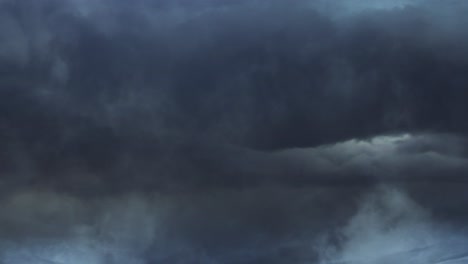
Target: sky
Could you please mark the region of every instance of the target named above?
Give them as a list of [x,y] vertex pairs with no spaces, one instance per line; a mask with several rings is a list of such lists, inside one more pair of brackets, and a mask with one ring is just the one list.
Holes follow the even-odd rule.
[[461,0],[151,0],[0,0],[0,264],[171,264],[186,263],[309,264],[466,263],[468,259],[468,141],[468,88],[468,16],[468,2]]

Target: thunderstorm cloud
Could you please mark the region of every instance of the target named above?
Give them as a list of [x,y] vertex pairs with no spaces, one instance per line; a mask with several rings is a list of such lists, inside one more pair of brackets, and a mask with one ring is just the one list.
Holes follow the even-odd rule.
[[65,0],[0,0],[0,264],[173,264],[184,263],[319,264],[468,263],[468,121],[468,30],[468,2],[459,0]]

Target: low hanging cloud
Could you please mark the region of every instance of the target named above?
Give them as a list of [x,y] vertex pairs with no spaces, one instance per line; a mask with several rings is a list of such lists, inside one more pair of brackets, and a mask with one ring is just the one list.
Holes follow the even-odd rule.
[[323,254],[323,258],[320,263],[393,263],[397,262],[412,263],[462,263],[467,260],[467,256],[465,247],[466,241],[466,232],[457,232],[434,222],[431,218],[431,213],[416,203],[404,193],[392,188],[381,188],[366,197],[355,214],[339,232],[340,242],[336,247],[326,245]]
[[[205,192],[182,196],[166,195],[132,195],[99,199],[80,199],[56,193],[31,191],[19,193],[2,200],[3,211],[2,220],[1,259],[3,263],[54,263],[69,264],[85,262],[95,264],[118,263],[185,263],[189,262],[242,263],[388,263],[399,261],[417,263],[462,263],[466,256],[466,233],[463,229],[437,221],[432,210],[421,205],[405,192],[394,187],[382,186],[370,189],[344,189],[310,187],[300,190],[292,188],[255,188],[241,191]],[[14,229],[22,229],[22,236]]]
[[[171,191],[132,191],[88,196],[85,192],[73,194],[50,190],[27,189],[3,195],[1,201],[1,256],[4,263],[27,263],[33,261],[68,264],[85,261],[98,264],[115,263],[184,263],[195,261],[218,263],[376,263],[411,260],[415,263],[435,263],[442,261],[463,261],[466,241],[464,223],[468,219],[463,205],[468,199],[463,190],[465,185],[463,181],[443,180],[444,175],[450,175],[453,166],[457,167],[465,152],[459,145],[462,139],[447,135],[397,135],[379,137],[365,141],[357,140],[305,150],[286,150],[276,153],[265,153],[249,150],[238,151],[238,155],[228,152],[207,163],[233,169],[229,175],[226,171],[216,171],[217,178],[198,178],[201,182],[189,188],[178,188]],[[428,164],[436,163],[438,173],[426,178],[421,176],[435,169],[421,166],[418,156],[429,159]],[[398,178],[386,171],[391,168],[401,168]],[[360,174],[367,172],[374,182],[362,181]],[[375,156],[375,162],[368,162],[362,155]],[[409,155],[403,161],[393,158],[399,155]],[[435,160],[424,153],[438,153]],[[410,174],[404,174],[407,166],[412,169]],[[228,179],[237,173],[243,177]],[[317,160],[328,169],[317,165]],[[262,170],[268,164],[269,170]]]

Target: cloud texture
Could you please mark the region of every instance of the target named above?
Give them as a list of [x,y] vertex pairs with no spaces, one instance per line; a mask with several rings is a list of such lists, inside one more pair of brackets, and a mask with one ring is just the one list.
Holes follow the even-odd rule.
[[0,264],[46,263],[51,264],[248,263],[354,263],[463,263],[467,259],[466,244],[468,151],[467,94],[468,39],[465,1],[412,0],[336,1],[308,0],[287,1],[175,0],[0,0]]

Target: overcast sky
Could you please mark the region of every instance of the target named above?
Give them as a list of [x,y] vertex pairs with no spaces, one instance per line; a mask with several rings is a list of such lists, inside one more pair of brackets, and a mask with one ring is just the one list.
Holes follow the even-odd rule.
[[164,264],[191,263],[312,264],[463,263],[468,261],[468,191],[468,31],[467,0],[72,0],[0,0],[0,264]]

